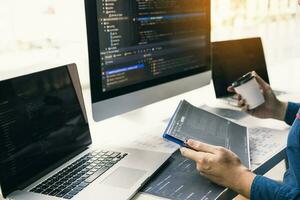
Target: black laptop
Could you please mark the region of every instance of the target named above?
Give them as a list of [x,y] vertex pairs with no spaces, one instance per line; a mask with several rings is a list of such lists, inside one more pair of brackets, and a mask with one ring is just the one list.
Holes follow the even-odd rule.
[[261,38],[250,38],[246,39],[234,40],[227,41],[215,42],[212,44],[213,52],[213,80],[215,92],[217,98],[221,98],[228,97],[232,95],[231,93],[227,92],[227,87],[229,86],[236,80],[243,75],[251,71],[256,71],[266,82],[270,83],[267,68],[263,47],[262,43]]
[[[96,199],[129,199],[154,172],[169,158],[170,154],[126,147],[113,147],[105,146],[105,150],[99,149],[97,145],[93,147],[82,92],[76,65],[72,64],[0,81],[0,191],[0,195],[7,199],[22,200],[83,199],[87,200]],[[110,134],[109,129],[106,134]]]

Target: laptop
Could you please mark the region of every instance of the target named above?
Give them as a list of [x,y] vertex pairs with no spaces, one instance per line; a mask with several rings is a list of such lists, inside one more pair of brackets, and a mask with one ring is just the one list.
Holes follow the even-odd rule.
[[[212,44],[213,58],[213,64],[212,71],[213,83],[215,91],[216,98],[224,100],[229,104],[233,105],[237,105],[237,101],[232,98],[234,94],[227,92],[227,87],[229,86],[236,80],[243,75],[251,71],[256,71],[266,82],[270,84],[264,52],[263,46],[261,38],[246,38],[248,39],[233,40],[227,41],[215,42]],[[275,92],[278,96],[284,92],[276,91]]]
[[[160,153],[125,147],[114,147],[100,148],[93,146],[81,89],[79,78],[75,64],[63,66],[7,80],[0,81],[0,145],[0,184],[3,197],[9,199],[32,200],[81,199],[87,200],[96,199],[130,199],[153,173],[169,158],[170,154]],[[108,129],[106,134],[110,134]]]

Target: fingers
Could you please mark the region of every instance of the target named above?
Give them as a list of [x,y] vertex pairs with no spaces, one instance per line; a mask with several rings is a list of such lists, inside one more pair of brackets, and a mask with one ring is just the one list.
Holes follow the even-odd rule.
[[250,110],[249,105],[244,105],[246,106],[242,107],[242,111],[245,112],[250,115],[254,115],[255,110]]
[[[241,111],[245,112],[250,115],[254,115],[255,113],[255,109],[250,110],[250,108],[246,101],[243,102],[245,103],[241,106],[239,107],[241,107]],[[241,103],[242,105],[242,102]]]
[[207,153],[214,153],[212,154],[216,153],[217,150],[216,147],[208,144],[193,140],[188,140],[187,143],[187,145],[196,150],[199,151]]
[[250,109],[249,110],[249,106],[250,105],[246,104],[242,107],[242,111],[244,112],[248,112]]
[[234,99],[239,101],[242,100],[242,96],[239,94],[237,94],[233,96]]
[[180,150],[182,155],[185,157],[186,157],[197,162],[202,159],[204,159],[207,155],[206,153],[200,152],[195,151],[187,148],[181,148]]
[[197,165],[197,169],[199,172],[203,172],[207,173],[212,169],[213,163],[213,154],[206,153],[200,152],[199,152],[185,148],[181,148],[180,150],[182,155],[187,158],[195,161]]
[[255,76],[256,79],[258,83],[264,92],[265,91],[266,91],[270,89],[270,85],[263,80],[254,70],[252,73],[254,77]]
[[229,86],[227,89],[228,92],[235,93],[234,87],[233,86]]
[[[229,86],[227,89],[228,92],[232,93],[236,93],[236,92],[233,86]],[[242,97],[240,94],[237,94],[233,96],[234,99],[239,101],[240,99],[241,101]]]
[[218,177],[216,175],[215,177],[213,173],[209,173],[209,171],[202,171],[198,169],[198,166],[197,169],[200,173],[200,175],[210,180],[214,180]]
[[242,99],[238,101],[238,106],[240,107],[244,107],[246,104],[246,100],[244,99]]

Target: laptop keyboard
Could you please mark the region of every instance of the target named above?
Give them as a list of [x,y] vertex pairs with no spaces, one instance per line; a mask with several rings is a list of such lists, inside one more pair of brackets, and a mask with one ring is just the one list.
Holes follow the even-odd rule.
[[109,151],[95,151],[85,155],[65,168],[35,187],[29,191],[33,192],[63,198],[70,199],[77,194],[104,173],[121,160],[128,154],[124,153],[121,153]]

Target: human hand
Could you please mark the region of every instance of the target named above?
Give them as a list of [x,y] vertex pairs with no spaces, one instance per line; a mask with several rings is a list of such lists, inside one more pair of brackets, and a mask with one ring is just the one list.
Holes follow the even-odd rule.
[[219,185],[230,188],[248,198],[249,198],[250,194],[251,186],[254,179],[255,175],[242,165],[240,160],[237,155],[230,151],[224,148],[210,145],[193,140],[189,140],[186,144],[195,150],[185,148],[181,148],[182,155],[186,157],[195,161],[197,166],[197,170],[201,173],[200,174],[214,182]]
[[[238,106],[242,108],[242,110],[248,113],[249,114],[259,118],[272,118],[280,120],[284,120],[285,115],[287,108],[287,104],[288,103],[279,101],[273,91],[270,85],[263,80],[256,72],[252,72],[253,76],[255,76],[256,79],[264,96],[265,100],[265,103],[258,107],[254,109],[250,110],[248,105],[245,99],[239,94],[236,95],[236,99],[238,100]],[[231,86],[226,89],[230,92],[235,93],[235,89]]]

